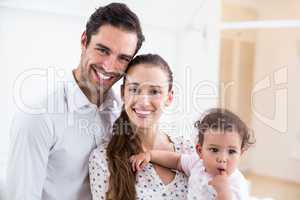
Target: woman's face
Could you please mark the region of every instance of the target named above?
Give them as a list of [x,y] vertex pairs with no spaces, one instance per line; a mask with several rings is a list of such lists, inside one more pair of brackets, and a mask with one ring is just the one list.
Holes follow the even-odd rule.
[[151,128],[157,124],[164,108],[169,105],[172,101],[173,97],[173,92],[168,90],[169,85],[167,73],[159,67],[148,64],[138,64],[130,69],[127,74],[125,84],[122,88],[122,97],[124,102],[125,110],[131,122],[138,128],[144,128],[146,129]]

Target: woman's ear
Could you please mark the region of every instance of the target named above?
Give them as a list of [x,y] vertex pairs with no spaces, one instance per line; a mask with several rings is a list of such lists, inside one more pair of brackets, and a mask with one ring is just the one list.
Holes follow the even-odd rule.
[[174,97],[174,91],[172,90],[168,92],[168,98],[167,96],[166,106],[170,106],[173,101]]

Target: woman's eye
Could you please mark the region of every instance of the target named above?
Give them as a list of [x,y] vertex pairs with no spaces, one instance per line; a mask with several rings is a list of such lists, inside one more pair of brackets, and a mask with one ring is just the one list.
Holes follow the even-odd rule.
[[150,93],[150,95],[157,95],[161,93],[159,90],[151,90]]
[[135,94],[139,91],[138,90],[137,88],[129,88],[129,90],[128,91],[133,94]]
[[210,151],[214,153],[217,153],[218,151],[218,149],[216,148],[209,148],[209,152]]

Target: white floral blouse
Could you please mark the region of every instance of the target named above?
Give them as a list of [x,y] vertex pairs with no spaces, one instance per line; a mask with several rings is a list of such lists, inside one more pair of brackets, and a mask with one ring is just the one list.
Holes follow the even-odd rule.
[[[180,200],[187,199],[188,186],[188,178],[183,173],[176,171],[175,178],[171,182],[166,185],[162,182],[151,163],[149,163],[144,169],[137,174],[136,179],[136,184],[137,200],[149,200],[153,199],[158,200]],[[106,193],[108,189],[109,175],[108,164],[106,153],[106,145],[101,145],[96,149],[92,152],[89,161],[89,165],[90,181],[93,200],[102,200],[106,199]],[[190,140],[186,140],[182,137],[169,137],[174,145],[176,152],[181,153],[190,153],[194,152],[194,145]]]

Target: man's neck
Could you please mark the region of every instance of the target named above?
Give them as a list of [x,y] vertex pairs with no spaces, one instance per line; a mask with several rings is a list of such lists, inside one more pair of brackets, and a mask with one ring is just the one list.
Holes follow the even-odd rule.
[[98,90],[94,87],[91,85],[89,85],[87,81],[83,80],[82,80],[80,72],[81,71],[77,68],[78,69],[73,70],[73,75],[76,82],[81,90],[85,95],[91,103],[97,105],[97,107],[100,107],[104,101],[107,94],[106,92],[99,90]]

